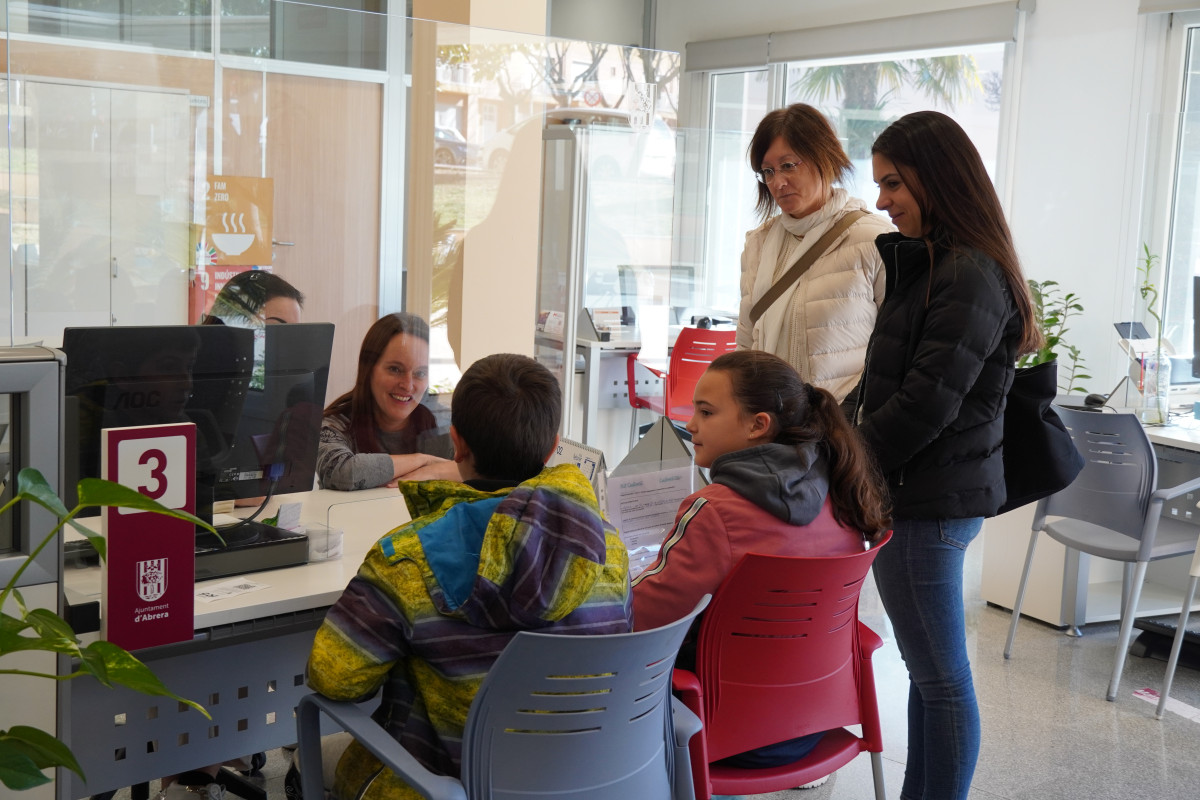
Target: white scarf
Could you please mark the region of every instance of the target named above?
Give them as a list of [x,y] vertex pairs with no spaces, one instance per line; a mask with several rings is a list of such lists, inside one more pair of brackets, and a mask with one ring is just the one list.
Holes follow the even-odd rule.
[[[842,215],[848,201],[854,201],[843,188],[834,188],[829,199],[820,209],[802,218],[794,218],[784,213],[777,216],[765,239],[752,293],[752,302],[757,302]],[[755,324],[754,339],[756,348],[780,355],[794,365],[801,363],[789,353],[780,351],[779,343],[793,341],[790,332],[792,317],[789,310],[794,292],[785,292],[763,314]],[[796,354],[805,361],[805,354]],[[781,249],[787,251],[781,259]]]

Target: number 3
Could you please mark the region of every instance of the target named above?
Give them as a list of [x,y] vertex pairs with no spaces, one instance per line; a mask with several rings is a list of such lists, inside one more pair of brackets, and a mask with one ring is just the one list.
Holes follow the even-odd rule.
[[146,465],[149,461],[154,460],[156,464],[150,468],[150,476],[155,482],[155,488],[151,489],[147,486],[138,486],[138,491],[153,500],[159,500],[167,491],[168,483],[165,471],[167,464],[166,454],[161,449],[148,449],[142,453],[138,461],[139,465]]

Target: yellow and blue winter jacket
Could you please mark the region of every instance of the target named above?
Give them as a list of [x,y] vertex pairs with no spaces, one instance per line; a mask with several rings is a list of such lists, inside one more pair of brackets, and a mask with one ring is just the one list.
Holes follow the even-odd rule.
[[[451,480],[400,483],[413,520],[391,532],[372,547],[359,570],[318,630],[308,665],[310,687],[333,699],[360,701],[382,688],[382,700],[373,717],[434,773],[460,775],[461,739],[469,707],[486,673],[515,632],[528,629],[565,634],[604,634],[630,631],[632,615],[626,549],[615,530],[601,515],[592,487],[574,465],[550,467],[516,487],[487,492]],[[337,767],[334,794],[343,800],[395,800],[419,796],[356,743],[349,748]]]

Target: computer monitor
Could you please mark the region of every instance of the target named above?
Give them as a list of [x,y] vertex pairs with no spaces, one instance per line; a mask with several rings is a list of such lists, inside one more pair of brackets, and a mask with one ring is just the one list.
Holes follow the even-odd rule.
[[676,313],[671,323],[680,323],[683,310],[695,305],[695,266],[682,264],[665,265],[618,265],[618,275],[623,324],[630,325],[636,323],[639,306],[668,306]]
[[220,472],[230,464],[254,364],[254,330],[213,325],[209,326],[151,326],[68,328],[64,331],[62,349],[66,356],[64,477],[68,506],[72,505],[78,479],[101,476],[101,429],[180,422],[196,423],[196,449],[197,515],[211,522],[214,492]]
[[[197,516],[211,522],[213,502],[310,490],[314,487],[316,455],[331,352],[334,326],[328,323],[306,323],[249,329],[218,325],[91,328],[66,329],[62,346],[68,360],[66,380],[68,487],[82,477],[98,477],[101,428],[190,420],[197,425]],[[219,528],[224,543],[204,532],[197,535],[197,579],[301,563],[308,557],[303,535],[289,534],[261,524],[241,522]],[[248,553],[259,545],[270,545],[270,552]],[[201,562],[201,554],[217,554]]]
[[332,323],[302,323],[285,325],[270,325],[255,331],[257,337],[253,375],[243,401],[236,438],[230,455],[217,476],[215,491],[217,500],[309,491],[314,488],[318,443],[327,385],[334,330]]

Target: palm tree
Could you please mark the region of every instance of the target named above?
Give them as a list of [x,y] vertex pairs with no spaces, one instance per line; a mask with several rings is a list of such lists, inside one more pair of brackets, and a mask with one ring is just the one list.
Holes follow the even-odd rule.
[[892,121],[885,113],[890,94],[908,84],[937,104],[941,104],[950,110],[983,89],[974,58],[968,55],[952,55],[901,60],[815,67],[805,69],[791,86],[791,96],[820,103],[840,97],[843,105],[828,115],[840,134],[847,139],[847,151],[851,158],[866,158],[877,135]]

